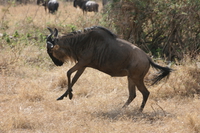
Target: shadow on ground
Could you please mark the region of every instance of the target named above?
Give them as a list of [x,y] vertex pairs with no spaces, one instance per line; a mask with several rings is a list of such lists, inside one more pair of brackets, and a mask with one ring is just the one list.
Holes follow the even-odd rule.
[[153,123],[159,121],[161,121],[166,118],[173,117],[176,115],[174,114],[172,114],[163,110],[159,109],[146,112],[147,111],[141,112],[137,109],[139,108],[131,109],[128,108],[126,109],[119,108],[114,110],[104,111],[94,112],[92,115],[95,117],[97,117],[114,121],[117,121],[122,120],[120,121],[127,120],[131,120],[136,122],[137,121],[144,121],[148,123]]

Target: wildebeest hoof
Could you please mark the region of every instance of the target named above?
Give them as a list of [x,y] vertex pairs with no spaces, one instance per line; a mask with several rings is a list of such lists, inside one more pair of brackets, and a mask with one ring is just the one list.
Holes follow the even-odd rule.
[[69,93],[69,99],[71,100],[73,96],[73,94],[71,93]]
[[143,112],[143,108],[141,108],[140,107],[139,112]]
[[64,98],[62,96],[57,99],[58,100],[62,100]]

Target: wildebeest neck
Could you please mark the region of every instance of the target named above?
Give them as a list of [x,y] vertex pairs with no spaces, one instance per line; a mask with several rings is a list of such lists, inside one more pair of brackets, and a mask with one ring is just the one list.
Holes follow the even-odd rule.
[[60,45],[66,50],[64,51],[68,51],[66,53],[70,59],[75,61],[75,62],[79,60],[79,58],[81,55],[82,51],[85,51],[83,50],[87,48],[85,47],[90,47],[87,45],[91,44],[85,41],[90,38],[89,37],[87,34],[79,34],[77,35],[73,35],[61,36],[63,37],[59,38],[60,42],[63,42],[63,45]]

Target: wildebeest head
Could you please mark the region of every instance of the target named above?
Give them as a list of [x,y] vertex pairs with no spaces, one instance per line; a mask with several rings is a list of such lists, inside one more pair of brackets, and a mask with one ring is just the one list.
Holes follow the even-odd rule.
[[54,32],[51,28],[48,28],[51,33],[52,34],[48,35],[46,42],[47,46],[47,52],[51,58],[55,65],[60,66],[64,65],[63,64],[63,61],[58,60],[58,59],[53,56],[53,49],[57,48],[56,47],[56,43],[58,35],[58,30],[55,28]]

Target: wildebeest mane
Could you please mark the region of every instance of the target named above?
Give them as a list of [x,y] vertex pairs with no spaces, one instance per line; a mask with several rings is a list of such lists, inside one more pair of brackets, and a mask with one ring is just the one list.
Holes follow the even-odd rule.
[[[107,29],[103,27],[99,26],[95,26],[93,27],[85,28],[82,30],[75,31],[64,35],[61,37],[66,43],[70,45],[69,49],[67,51],[69,58],[71,58],[71,60],[78,61],[79,56],[81,56],[80,53],[82,54],[85,49],[91,49],[91,51],[94,51],[96,56],[92,57],[95,58],[94,60],[98,60],[98,64],[101,65],[103,62],[107,51],[107,47],[108,47],[104,40],[107,39],[115,39],[118,37],[114,33]],[[102,30],[109,34],[107,34],[107,36],[102,39],[99,39],[99,37],[95,37],[92,32],[99,32],[99,30]],[[98,50],[96,47],[98,44]],[[99,59],[96,59],[97,57]],[[103,34],[102,36],[104,36]]]
[[95,26],[91,27],[85,28],[82,30],[74,31],[67,34],[64,34],[65,37],[76,37],[78,35],[87,34],[89,32],[99,28],[100,29],[104,30],[105,31],[115,38],[117,38],[117,35],[112,32],[109,30],[103,27],[99,26]]

